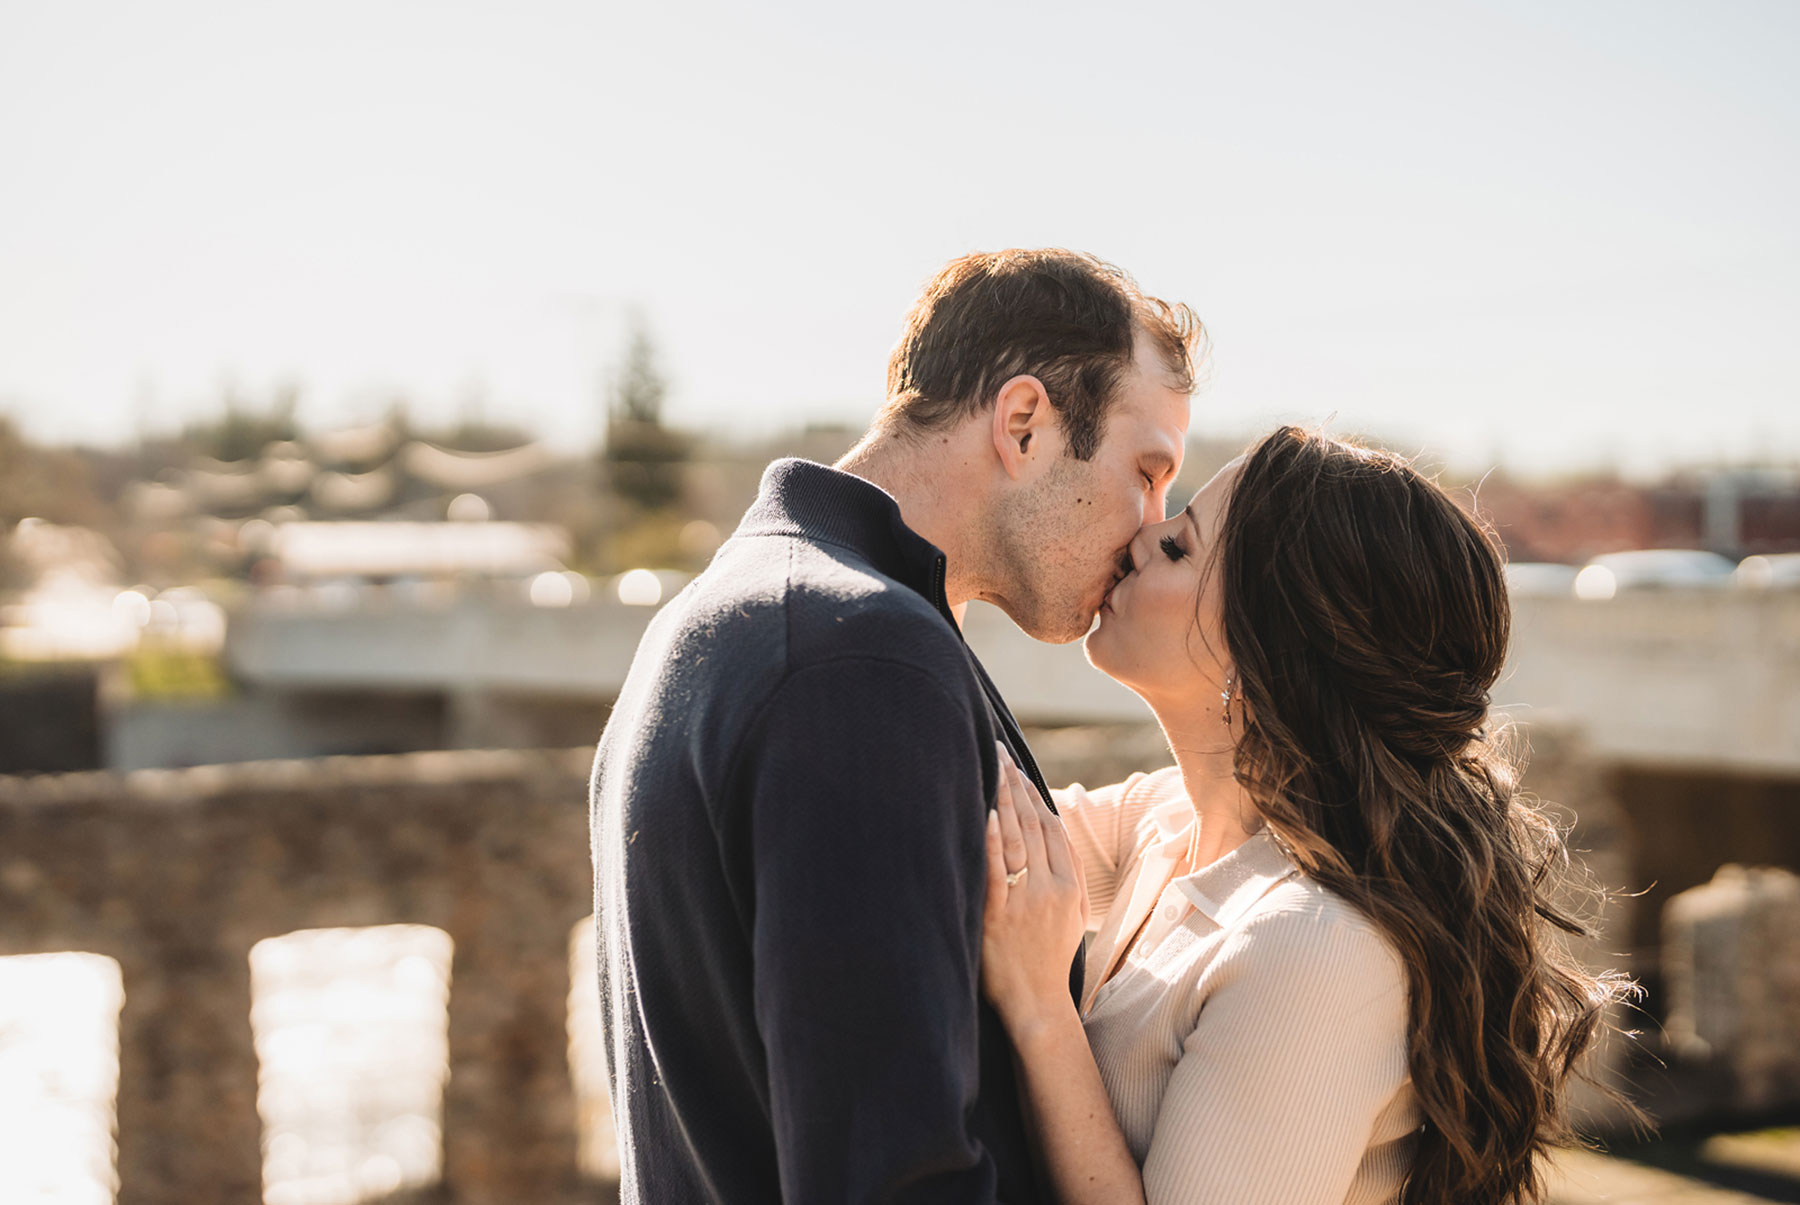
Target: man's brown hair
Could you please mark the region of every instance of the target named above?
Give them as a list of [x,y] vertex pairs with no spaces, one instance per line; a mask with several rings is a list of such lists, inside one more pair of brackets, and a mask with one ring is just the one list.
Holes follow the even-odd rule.
[[894,430],[939,431],[989,407],[1004,382],[1022,373],[1038,377],[1063,428],[1068,454],[1086,461],[1098,450],[1110,404],[1134,361],[1136,333],[1142,331],[1160,355],[1171,388],[1193,392],[1197,360],[1204,350],[1204,328],[1189,308],[1145,295],[1126,272],[1087,253],[1051,248],[975,253],[950,262],[930,282],[907,316],[906,329],[889,360],[887,399],[876,421]]

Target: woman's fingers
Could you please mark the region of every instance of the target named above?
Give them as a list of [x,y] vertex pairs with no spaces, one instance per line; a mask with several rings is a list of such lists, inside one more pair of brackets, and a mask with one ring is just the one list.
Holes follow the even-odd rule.
[[1066,873],[1066,867],[1058,864],[1051,850],[1057,819],[1045,805],[1034,784],[1015,765],[1012,777],[1014,804],[1021,814],[1021,824],[1033,865],[1043,864],[1054,874],[1061,875]]
[[998,808],[988,812],[985,837],[987,860],[988,899],[990,906],[1004,898],[1007,871]]
[[1006,867],[1010,873],[1028,866],[1028,853],[1018,807],[1013,794],[1011,778],[1012,764],[1003,746],[996,744],[1000,752],[999,775],[996,803]]
[[[1070,844],[1069,851],[1070,861],[1082,905],[1083,929],[1087,929],[1092,921],[1090,899],[1085,879],[1085,872],[1081,857]],[[1064,833],[1066,839],[1067,834],[1065,826]]]
[[1026,852],[1026,865],[1034,868],[1047,866],[1042,819],[1039,810],[1034,806],[1028,793],[1028,786],[1021,771],[1009,762],[1009,784],[1013,807],[1018,816]]
[[1076,878],[1072,865],[1073,856],[1066,831],[1059,818],[1046,810],[1041,817],[1047,865],[1053,875],[1072,881]]
[[996,744],[1000,754],[1000,783],[992,828],[997,829],[1004,869],[1009,876],[1026,869],[1036,869],[1041,881],[1036,886],[1048,888],[1052,879],[1067,879],[1081,890],[1085,910],[1085,889],[1078,861],[1061,820],[1051,811],[1040,793],[1011,758],[1003,745]]
[[1065,830],[1059,817],[1051,810],[1034,784],[1020,773],[1017,779],[1017,789],[1023,797],[1022,806],[1033,818],[1040,834],[1048,868],[1057,877],[1074,877],[1071,863],[1073,857]]

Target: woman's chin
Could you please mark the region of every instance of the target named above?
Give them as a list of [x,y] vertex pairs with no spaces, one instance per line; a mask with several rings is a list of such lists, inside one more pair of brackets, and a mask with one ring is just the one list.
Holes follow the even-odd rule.
[[1116,619],[1110,612],[1103,610],[1097,615],[1095,625],[1090,629],[1083,642],[1084,653],[1090,665],[1104,673],[1109,672],[1107,668],[1106,648],[1110,641],[1110,628],[1116,624]]
[[1123,634],[1119,617],[1111,611],[1102,611],[1095,626],[1085,638],[1083,646],[1087,661],[1094,668],[1142,697],[1143,693],[1136,680],[1139,675],[1133,673],[1129,647],[1120,647],[1119,640]]

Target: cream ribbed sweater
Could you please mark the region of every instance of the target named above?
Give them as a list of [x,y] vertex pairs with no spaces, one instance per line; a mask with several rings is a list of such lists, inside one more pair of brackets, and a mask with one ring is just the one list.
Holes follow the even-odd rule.
[[1083,1006],[1085,1029],[1127,1143],[1142,1167],[1148,1205],[1374,1205],[1396,1201],[1420,1121],[1407,1070],[1407,998],[1403,968],[1388,942],[1362,914],[1297,871],[1266,831],[1196,873],[1179,875],[1195,816],[1174,767],[1090,792],[1076,784],[1054,795],[1083,866],[1097,929],[1090,946]]

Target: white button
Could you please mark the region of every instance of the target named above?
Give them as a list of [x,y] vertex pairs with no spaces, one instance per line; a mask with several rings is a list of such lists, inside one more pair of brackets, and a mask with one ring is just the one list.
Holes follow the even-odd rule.
[[1175,920],[1178,914],[1178,910],[1176,906],[1172,904],[1165,906],[1163,913],[1164,918],[1171,921]]

